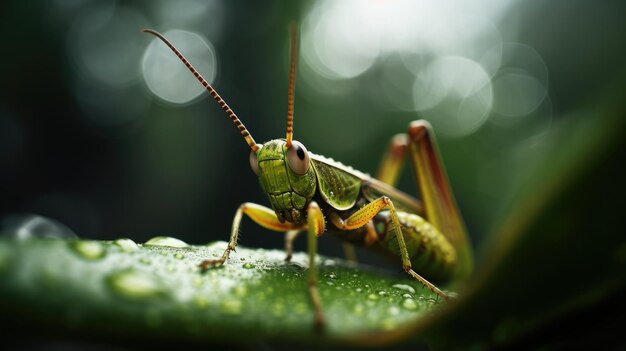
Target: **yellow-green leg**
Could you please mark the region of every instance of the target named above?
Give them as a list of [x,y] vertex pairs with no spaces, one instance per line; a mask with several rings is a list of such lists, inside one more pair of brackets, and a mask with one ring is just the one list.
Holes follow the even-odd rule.
[[324,319],[322,309],[321,301],[317,287],[317,278],[318,278],[316,262],[315,262],[317,250],[317,237],[322,235],[325,230],[325,220],[320,208],[315,201],[312,201],[307,208],[308,245],[309,260],[308,283],[309,290],[314,310],[314,326],[316,331],[322,331],[324,327]]
[[292,258],[293,252],[293,241],[298,237],[302,230],[300,229],[296,229],[298,230],[289,230],[285,235],[285,247],[286,255],[285,260],[286,262],[290,262]]
[[202,261],[198,266],[202,269],[218,266],[224,263],[228,258],[231,251],[235,251],[238,239],[239,229],[243,214],[245,214],[258,224],[268,229],[281,232],[286,232],[292,230],[302,229],[302,225],[296,225],[287,222],[281,223],[273,210],[264,206],[252,203],[243,203],[238,209],[233,220],[230,239],[228,246],[221,257],[219,259]]
[[338,228],[342,230],[354,230],[369,224],[378,213],[384,209],[388,209],[393,225],[393,232],[397,240],[403,267],[403,270],[439,296],[448,299],[447,295],[433,284],[418,274],[413,270],[402,231],[402,228],[396,210],[391,199],[386,196],[382,196],[366,205],[354,213],[346,219],[342,219],[337,213],[331,213],[329,217],[333,224]]

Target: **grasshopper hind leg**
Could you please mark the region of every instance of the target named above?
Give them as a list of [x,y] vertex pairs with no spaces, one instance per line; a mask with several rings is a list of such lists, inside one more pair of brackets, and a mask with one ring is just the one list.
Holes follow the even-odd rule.
[[473,259],[464,223],[453,195],[444,164],[439,153],[435,135],[429,123],[423,119],[412,122],[409,126],[407,134],[399,134],[393,137],[380,166],[377,178],[390,185],[394,186],[402,169],[405,158],[409,157],[413,165],[414,176],[417,182],[423,203],[423,211],[426,219],[446,237],[458,252],[459,260],[458,277],[465,277],[471,272]]

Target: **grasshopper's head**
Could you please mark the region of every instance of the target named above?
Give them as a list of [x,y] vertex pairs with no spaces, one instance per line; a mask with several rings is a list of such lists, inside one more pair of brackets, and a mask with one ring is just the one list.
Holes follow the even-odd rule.
[[300,223],[305,220],[306,207],[316,192],[317,179],[307,150],[300,142],[293,140],[291,146],[287,146],[286,139],[276,139],[265,143],[256,151],[250,152],[250,165],[254,172],[258,175],[261,187],[267,195],[271,205],[280,221],[285,222]]

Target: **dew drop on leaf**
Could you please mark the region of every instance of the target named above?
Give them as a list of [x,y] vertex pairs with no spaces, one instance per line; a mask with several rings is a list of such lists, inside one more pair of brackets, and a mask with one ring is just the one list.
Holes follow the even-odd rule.
[[160,297],[164,296],[166,292],[165,287],[157,277],[147,273],[137,271],[133,269],[128,269],[110,274],[107,278],[107,282],[113,292],[122,297],[138,299]]
[[418,309],[417,308],[418,306],[416,302],[412,299],[411,299],[408,298],[403,300],[402,305],[405,309],[412,310]]
[[118,246],[125,252],[130,252],[135,251],[139,249],[139,247],[133,240],[126,238],[121,238],[116,240],[112,243]]
[[397,289],[402,290],[411,294],[415,294],[415,289],[412,287],[408,285],[404,284],[395,284],[391,286]]
[[80,240],[70,242],[70,246],[73,250],[76,253],[83,258],[90,260],[95,260],[102,259],[106,255],[106,251],[102,243],[96,241]]
[[252,269],[256,267],[254,264],[249,263],[245,263],[241,266],[245,269]]
[[61,238],[78,239],[77,235],[65,225],[55,220],[41,216],[35,215],[10,215],[0,218],[0,231],[3,236],[22,240],[36,237],[47,238]]
[[189,247],[189,245],[183,241],[179,239],[165,236],[157,236],[159,237],[154,237],[144,243],[144,246],[156,246],[167,247],[182,248]]

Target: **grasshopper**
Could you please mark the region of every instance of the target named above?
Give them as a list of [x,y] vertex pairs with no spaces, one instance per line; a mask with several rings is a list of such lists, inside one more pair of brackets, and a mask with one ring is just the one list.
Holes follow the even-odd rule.
[[[237,245],[240,224],[244,214],[261,226],[274,231],[285,232],[286,261],[290,260],[292,253],[292,243],[300,232],[308,231],[308,252],[309,256],[308,287],[314,311],[314,327],[320,331],[324,326],[322,304],[317,287],[318,276],[316,266],[317,239],[327,231],[345,241],[348,249],[354,244],[361,245],[391,257],[401,264],[405,272],[442,298],[449,299],[448,295],[430,281],[441,283],[466,276],[472,271],[473,259],[464,224],[452,193],[432,129],[425,120],[411,122],[406,133],[393,137],[375,178],[326,157],[309,152],[302,143],[293,139],[294,94],[297,56],[297,29],[292,25],[286,137],[258,144],[237,116],[215,90],[174,46],[158,32],[147,28],[141,31],[155,35],[169,47],[195,76],[232,120],[251,149],[249,159],[252,170],[258,177],[260,185],[270,202],[271,208],[246,201],[236,211],[227,248],[219,259],[204,260],[199,265],[203,270],[225,264]],[[418,200],[394,187],[406,156],[411,159],[422,200]]]

